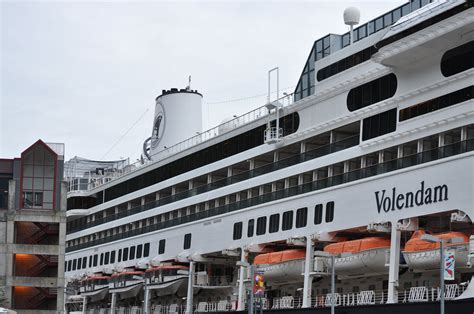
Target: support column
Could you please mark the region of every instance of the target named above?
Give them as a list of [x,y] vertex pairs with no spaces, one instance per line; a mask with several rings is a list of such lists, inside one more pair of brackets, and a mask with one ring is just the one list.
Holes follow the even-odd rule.
[[111,313],[109,314],[115,314],[116,302],[116,293],[112,293],[111,300]]
[[[243,311],[245,307],[244,305],[245,295],[245,286],[244,284],[245,268],[244,266],[240,266],[239,272],[238,301],[237,307],[237,311]],[[247,262],[247,258],[245,250],[242,247],[241,252],[241,261],[243,262]]]
[[399,276],[399,271],[400,249],[400,245],[401,231],[397,227],[397,222],[391,222],[391,235],[390,256],[389,273],[388,290],[388,294],[387,303],[398,303],[398,293],[396,289],[400,283],[398,282]]
[[194,277],[194,262],[191,261],[189,264],[188,284],[187,292],[186,307],[186,314],[192,314],[193,312],[193,297]]
[[306,239],[306,254],[305,259],[304,276],[303,299],[302,308],[311,308],[312,288],[312,279],[311,272],[314,253],[314,249],[312,241],[309,235]]
[[87,311],[87,296],[84,296],[83,299],[82,313],[86,313]]
[[148,289],[148,285],[149,284],[145,283],[144,292],[144,305],[143,313],[145,314],[149,314],[150,310],[150,306],[149,302],[150,296],[150,290]]

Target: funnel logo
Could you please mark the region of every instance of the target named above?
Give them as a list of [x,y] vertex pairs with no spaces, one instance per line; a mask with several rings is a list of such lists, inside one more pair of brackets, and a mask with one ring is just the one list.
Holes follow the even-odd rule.
[[156,112],[153,128],[151,140],[151,146],[154,150],[157,147],[161,140],[164,132],[165,122],[165,118],[164,109],[161,103],[158,102],[156,106],[155,112]]

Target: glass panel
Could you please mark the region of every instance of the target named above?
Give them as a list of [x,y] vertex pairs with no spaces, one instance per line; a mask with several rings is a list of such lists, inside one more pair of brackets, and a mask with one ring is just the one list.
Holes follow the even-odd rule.
[[32,177],[33,175],[33,166],[31,165],[24,165],[23,170],[23,176],[25,176]]
[[36,164],[43,165],[44,163],[44,148],[42,147],[36,147],[34,150],[34,163]]
[[23,189],[26,190],[26,189],[31,190],[33,186],[33,179],[31,178],[23,178]]
[[34,178],[33,185],[33,189],[36,190],[42,190],[43,188],[43,178]]
[[54,176],[54,167],[50,166],[46,166],[45,168],[44,166],[44,177],[51,178],[55,177]]
[[34,177],[43,177],[44,175],[44,167],[42,166],[36,166],[38,165],[34,166]]
[[26,164],[32,165],[34,163],[33,158],[33,151],[31,151],[26,154],[25,155],[22,160],[23,163]]
[[394,22],[398,21],[399,18],[400,20],[401,14],[401,8],[398,8],[400,9],[395,9],[397,10],[393,11],[393,20]]
[[54,165],[54,160],[53,155],[48,152],[46,152],[44,158],[44,164],[47,165]]
[[43,192],[44,194],[44,202],[47,202],[52,203],[53,201],[53,192],[51,191],[47,191]]
[[376,22],[372,21],[368,23],[368,34],[370,35],[374,33],[375,31],[375,23]]
[[53,190],[54,186],[53,183],[54,185],[54,180],[52,179],[44,179],[44,190]]
[[35,192],[34,195],[34,206],[42,206],[43,204],[43,193],[41,192]]

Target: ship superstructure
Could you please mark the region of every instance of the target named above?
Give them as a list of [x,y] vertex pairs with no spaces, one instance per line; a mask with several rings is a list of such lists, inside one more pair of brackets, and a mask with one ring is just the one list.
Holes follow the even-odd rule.
[[[169,313],[241,310],[253,304],[245,294],[257,273],[266,287],[258,292],[260,306],[268,310],[339,306],[350,312],[351,307],[402,303],[435,302],[441,298],[439,267],[440,261],[439,244],[426,242],[424,235],[429,234],[443,240],[455,263],[455,269],[443,293],[452,310],[473,305],[474,287],[472,263],[474,259],[473,195],[474,103],[473,98],[474,10],[472,1],[417,1],[410,2],[343,35],[329,35],[315,41],[294,94],[270,101],[264,106],[206,131],[201,131],[201,94],[190,88],[165,90],[157,97],[152,133],[143,145],[143,158],[138,165],[128,165],[125,171],[112,170],[116,165],[101,168],[95,173],[114,174],[112,180],[94,178],[94,184],[69,192],[66,277],[78,287],[78,294],[70,299],[89,312],[113,310],[149,313]],[[331,269],[336,273],[335,291],[331,293]]]

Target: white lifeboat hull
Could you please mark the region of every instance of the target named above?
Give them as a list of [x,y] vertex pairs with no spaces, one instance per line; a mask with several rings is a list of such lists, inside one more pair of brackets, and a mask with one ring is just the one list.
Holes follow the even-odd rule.
[[263,273],[264,280],[268,285],[277,284],[285,284],[289,282],[295,282],[304,280],[302,275],[304,264],[304,259],[297,259],[274,264],[266,264],[260,265],[256,268],[256,272],[260,272]]
[[[388,272],[388,266],[385,265],[390,251],[388,248],[381,248],[379,249],[373,249],[355,253],[351,253],[345,254],[341,257],[335,258],[335,270],[339,278],[350,277],[362,277],[385,274]],[[328,261],[328,269],[330,269],[330,261]]]
[[[402,252],[406,262],[410,269],[411,269],[415,272],[419,272],[429,270],[438,270],[440,267],[440,252],[438,248],[437,249],[412,252]],[[463,245],[449,246],[448,249],[455,248],[455,269],[466,269],[468,260],[468,244],[461,244]]]

